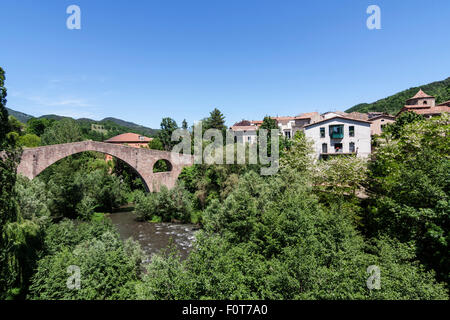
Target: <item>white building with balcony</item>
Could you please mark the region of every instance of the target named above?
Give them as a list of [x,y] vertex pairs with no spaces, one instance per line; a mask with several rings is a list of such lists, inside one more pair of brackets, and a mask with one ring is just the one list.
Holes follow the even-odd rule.
[[314,142],[313,147],[316,153],[318,159],[326,159],[331,156],[340,155],[355,155],[359,157],[365,158],[369,156],[371,152],[371,122],[364,120],[355,119],[338,115],[333,116],[304,126],[305,136]]

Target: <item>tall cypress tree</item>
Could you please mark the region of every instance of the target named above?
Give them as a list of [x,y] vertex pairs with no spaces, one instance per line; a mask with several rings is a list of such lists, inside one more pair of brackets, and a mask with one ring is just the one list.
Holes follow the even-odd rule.
[[0,299],[5,298],[9,289],[11,289],[17,282],[17,275],[16,260],[14,256],[13,249],[6,230],[7,225],[12,222],[16,222],[18,217],[14,188],[16,179],[16,170],[19,159],[20,153],[7,138],[7,134],[10,129],[8,122],[8,113],[5,107],[6,103],[6,88],[4,87],[5,77],[5,71],[0,67]]
[[187,130],[188,129],[188,125],[186,119],[184,119],[182,123],[182,129]]
[[9,132],[8,113],[5,107],[6,103],[7,90],[4,86],[5,78],[5,74],[4,70],[0,67],[0,145],[2,150],[3,150],[5,141],[6,141],[6,134]]

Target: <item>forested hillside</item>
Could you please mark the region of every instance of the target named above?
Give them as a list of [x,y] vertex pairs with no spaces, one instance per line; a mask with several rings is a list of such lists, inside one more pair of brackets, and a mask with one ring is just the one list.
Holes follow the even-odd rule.
[[[122,133],[131,132],[152,137],[158,133],[158,129],[154,129],[150,128],[120,119],[109,117],[99,121],[87,118],[73,119],[79,124],[87,138],[100,141]],[[30,119],[44,119],[55,120],[57,121],[66,118],[73,118],[53,114],[37,117],[7,108],[8,114],[13,116],[25,125]],[[98,132],[90,129],[92,124],[101,126],[106,130],[103,134],[103,136]]]
[[421,89],[428,94],[436,97],[436,103],[438,104],[450,100],[450,76],[447,79],[416,87],[411,88],[372,103],[362,103],[354,106],[345,112],[361,112],[365,113],[370,112],[386,112],[390,114],[396,114],[405,104],[406,100],[414,96],[420,88]]
[[33,116],[17,111],[13,110],[9,108],[6,108],[6,109],[8,112],[8,114],[13,116],[20,121],[20,122],[25,123],[29,120],[33,118]]

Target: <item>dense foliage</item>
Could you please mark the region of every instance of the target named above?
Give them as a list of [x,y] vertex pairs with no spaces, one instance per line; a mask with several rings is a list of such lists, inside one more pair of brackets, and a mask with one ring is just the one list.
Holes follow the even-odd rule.
[[28,281],[34,269],[34,264],[39,247],[39,243],[40,231],[39,226],[35,221],[24,219],[21,215],[16,199],[17,195],[15,186],[17,166],[21,154],[21,150],[16,145],[16,139],[19,134],[15,131],[10,130],[21,130],[21,126],[18,122],[8,116],[5,108],[6,100],[6,88],[4,87],[5,75],[3,69],[0,67],[0,187],[0,299],[10,299],[22,295],[23,297],[23,288],[28,287]]
[[[254,173],[244,175],[235,189],[221,205],[216,199],[206,210],[204,218],[204,230],[196,236],[195,248],[186,261],[182,262],[171,254],[152,260],[142,284],[137,285],[138,298],[153,299],[352,299],[448,299],[444,286],[436,283],[432,272],[425,272],[423,267],[415,261],[413,251],[409,246],[384,239],[377,240],[372,244],[366,243],[348,217],[351,213],[337,207],[330,209],[323,207],[313,193],[303,175],[287,170],[279,175],[266,179]],[[371,265],[378,265],[383,275],[381,289],[371,292],[366,286],[366,268]]]
[[171,118],[167,117],[162,119],[161,125],[161,129],[158,134],[158,138],[161,143],[163,147],[163,150],[170,151],[171,151],[173,147],[177,142],[175,142],[171,140],[172,136],[172,134],[178,127],[176,121]]
[[174,221],[189,222],[191,221],[192,207],[192,202],[191,195],[186,191],[182,185],[178,185],[169,190],[166,186],[161,186],[160,192],[154,192],[145,194],[143,193],[138,193],[135,197],[135,211],[137,218],[143,221],[148,221],[146,220],[169,222]]
[[[43,243],[43,257],[38,261],[36,273],[32,276],[32,283],[29,296],[30,299],[78,299],[88,300],[101,299],[128,299],[131,295],[129,288],[139,279],[141,262],[144,257],[138,244],[130,240],[122,242],[117,233],[109,223],[103,222],[96,222],[75,224],[71,221],[65,220],[58,224],[53,224],[47,229]],[[67,285],[67,281],[71,273],[67,271],[69,266],[76,266],[80,268],[81,273],[80,290],[70,289]]]
[[370,179],[369,190],[374,193],[373,200],[366,220],[372,234],[382,233],[405,242],[413,241],[417,248],[417,255],[428,268],[436,270],[440,278],[448,283],[449,267],[450,263],[449,258],[450,201],[449,197],[450,187],[450,120],[447,114],[442,117],[413,122],[404,126],[401,130],[399,139],[393,139],[387,135],[377,151],[370,165]]

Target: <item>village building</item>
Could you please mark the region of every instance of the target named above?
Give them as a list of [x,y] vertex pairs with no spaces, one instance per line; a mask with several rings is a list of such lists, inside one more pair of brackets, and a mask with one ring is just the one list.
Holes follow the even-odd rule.
[[334,111],[330,112],[327,112],[321,115],[321,119],[327,119],[340,116],[357,120],[362,120],[371,122],[371,135],[377,135],[381,134],[384,128],[387,124],[395,122],[395,116],[382,112],[371,112],[367,113],[355,112],[348,113],[340,111]]
[[[280,117],[271,117],[271,119],[274,119],[280,130],[280,135],[288,139],[292,139],[297,131],[303,131],[305,125],[318,121],[321,119],[319,112],[312,112],[310,113],[304,113],[296,116]],[[257,131],[263,122],[254,120],[250,121],[246,120],[243,120],[239,122],[234,124],[230,129],[234,132],[236,137],[235,142],[240,142],[253,143],[257,142]]]
[[[140,148],[148,148],[148,143],[154,139],[145,136],[134,133],[125,133],[113,137],[109,139],[104,141],[105,143],[118,144],[126,145],[131,147]],[[106,161],[108,161],[112,160],[112,156],[108,155],[106,155]]]
[[262,121],[253,121],[243,120],[239,122],[230,127],[230,130],[233,131],[234,135],[235,135],[234,140],[235,143],[248,143],[252,144],[257,142],[257,131],[259,127],[262,123]]
[[398,112],[397,117],[404,112],[411,111],[421,115],[425,117],[425,118],[429,118],[434,116],[438,116],[445,112],[450,113],[450,101],[445,102],[437,105],[435,103],[435,97],[427,94],[420,89],[418,93],[414,96],[406,101],[406,105]]
[[368,119],[371,123],[371,135],[380,135],[383,131],[386,125],[395,122],[395,116],[383,113],[380,113],[380,114],[370,117],[370,114]]
[[371,121],[356,119],[336,114],[330,117],[326,116],[321,120],[304,126],[305,136],[314,142],[313,147],[318,159],[326,159],[331,156],[340,155],[355,155],[359,157],[365,158],[369,156],[371,152]]
[[277,124],[281,133],[284,137],[288,139],[293,138],[297,131],[303,131],[305,125],[315,122],[320,120],[320,116],[318,112],[312,112],[310,113],[304,113],[296,116],[288,117],[273,117]]

